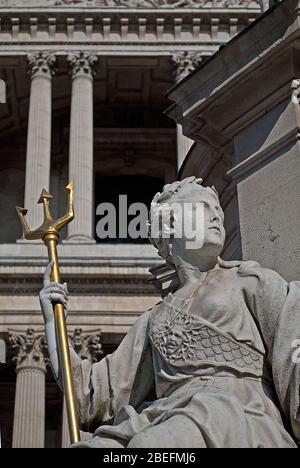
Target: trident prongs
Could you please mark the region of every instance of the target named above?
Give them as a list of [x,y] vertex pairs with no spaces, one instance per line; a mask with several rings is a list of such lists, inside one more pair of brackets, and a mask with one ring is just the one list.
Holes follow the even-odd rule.
[[42,240],[49,234],[54,233],[58,235],[60,230],[67,224],[71,222],[74,218],[74,185],[71,181],[66,188],[66,192],[68,193],[68,206],[66,214],[58,220],[54,220],[51,215],[49,207],[49,201],[54,197],[44,189],[42,192],[38,203],[43,204],[44,212],[44,221],[42,225],[37,230],[31,231],[25,219],[28,210],[24,208],[16,207],[17,212],[23,229],[25,239],[30,240]]

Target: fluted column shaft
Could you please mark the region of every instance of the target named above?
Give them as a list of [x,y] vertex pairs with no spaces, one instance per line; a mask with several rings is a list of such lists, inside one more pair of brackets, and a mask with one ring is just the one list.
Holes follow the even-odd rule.
[[53,55],[49,55],[42,53],[27,57],[31,68],[31,85],[28,127],[27,146],[26,164],[25,197],[24,206],[29,209],[27,217],[28,222],[31,229],[38,227],[41,223],[41,213],[37,204],[42,188],[49,189],[50,178],[51,144],[52,108],[52,82],[53,68],[56,60]]
[[184,135],[183,132],[182,126],[179,124],[177,124],[177,167],[178,171],[179,171],[186,157],[194,143],[194,141]]
[[45,383],[46,369],[44,357],[45,351],[44,337],[35,335],[33,330],[29,329],[25,335],[17,334],[10,334],[10,343],[16,354],[17,367],[16,370],[17,375],[14,416],[13,435],[13,448],[43,448],[45,444]]
[[[200,65],[202,61],[202,55],[192,52],[182,52],[171,56],[171,61],[173,69],[173,76],[175,83],[179,83],[181,81],[196,69],[196,67]],[[177,123],[177,167],[178,171],[179,171],[184,161],[194,142],[183,134],[183,130],[181,125]]]
[[45,372],[43,369],[27,367],[17,370],[17,380],[15,400],[14,420],[13,439],[13,448],[43,448],[45,443]]
[[69,178],[75,182],[75,220],[69,225],[67,242],[78,243],[91,243],[95,242],[93,235],[93,222],[94,218],[93,207],[93,199],[94,177],[93,170],[94,150],[93,137],[94,133],[93,110],[93,67],[97,61],[97,56],[86,53],[79,53],[68,56],[68,60],[72,68],[72,93],[71,112],[70,135]]

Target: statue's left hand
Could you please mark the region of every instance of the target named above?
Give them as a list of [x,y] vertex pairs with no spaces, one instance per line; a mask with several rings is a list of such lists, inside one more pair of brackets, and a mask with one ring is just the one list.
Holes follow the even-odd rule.
[[66,283],[62,284],[53,282],[51,282],[51,275],[53,266],[53,262],[50,262],[47,267],[44,274],[44,287],[41,291],[39,297],[42,311],[45,323],[46,324],[53,322],[54,317],[53,314],[53,304],[58,303],[62,304],[64,307],[67,316],[67,309],[69,294]]

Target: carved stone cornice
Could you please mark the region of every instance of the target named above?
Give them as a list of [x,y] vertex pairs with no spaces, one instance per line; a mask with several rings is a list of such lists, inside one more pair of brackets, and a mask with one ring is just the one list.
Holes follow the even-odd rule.
[[69,336],[70,341],[74,349],[78,355],[82,359],[87,359],[92,362],[98,362],[103,355],[101,340],[102,336],[100,330],[89,332],[85,332],[81,329],[75,329],[72,335]]
[[191,73],[202,63],[203,57],[198,53],[186,51],[171,55],[171,60],[173,68],[173,76],[175,83],[178,83],[188,76]]
[[[140,296],[146,295],[149,296],[155,295],[155,290],[151,284],[149,283],[150,275],[144,278],[100,278],[90,277],[83,274],[81,277],[72,278],[65,275],[64,277],[69,286],[69,287],[73,294],[118,294]],[[41,278],[29,275],[26,277],[15,276],[7,277],[0,276],[0,295],[38,295],[42,287]]]
[[25,335],[14,331],[9,331],[9,343],[14,356],[12,360],[16,362],[17,368],[17,372],[26,368],[34,368],[45,371],[48,359],[47,354],[47,346],[45,336],[41,334],[37,334],[33,329],[28,329]]
[[53,54],[49,54],[42,52],[27,56],[27,58],[31,73],[31,77],[32,79],[38,76],[45,77],[51,79],[55,72],[54,68],[56,61],[56,56]]
[[94,68],[98,61],[97,55],[92,53],[86,52],[76,52],[67,56],[67,60],[71,68],[71,74],[73,79],[80,77],[86,77],[91,79],[95,76],[96,72],[95,72]]
[[[221,7],[247,7],[253,4],[259,4],[259,0],[27,0],[28,6],[70,6],[118,8],[140,8],[138,9],[147,8],[169,8],[171,9],[182,8]],[[14,6],[21,6],[24,4],[24,0],[0,0],[0,6],[5,6],[9,7]],[[270,0],[271,2],[276,0]]]

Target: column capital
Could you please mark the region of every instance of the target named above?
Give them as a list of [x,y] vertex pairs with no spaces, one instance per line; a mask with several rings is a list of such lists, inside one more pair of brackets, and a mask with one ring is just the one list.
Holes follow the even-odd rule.
[[13,359],[17,365],[17,372],[25,368],[38,369],[46,372],[46,366],[48,362],[47,347],[45,336],[37,333],[32,329],[28,329],[25,334],[9,331],[9,343],[14,355]]
[[94,68],[98,61],[97,55],[89,52],[76,52],[67,56],[67,61],[71,67],[71,71],[72,79],[79,77],[86,77],[91,79],[95,76],[96,72],[95,72]]
[[51,79],[55,72],[54,67],[56,63],[56,57],[54,54],[50,54],[42,52],[39,53],[28,55],[27,58],[31,73],[31,78],[33,79],[38,76],[41,77],[45,77]]
[[201,53],[184,51],[185,52],[181,52],[175,53],[171,56],[171,61],[173,68],[173,77],[175,82],[178,83],[191,73],[202,63],[203,59]]
[[74,348],[74,349],[81,359],[87,359],[92,362],[98,362],[103,355],[101,340],[102,336],[100,330],[93,331],[89,332],[85,332],[81,329],[75,329],[72,335],[69,336],[69,338]]

